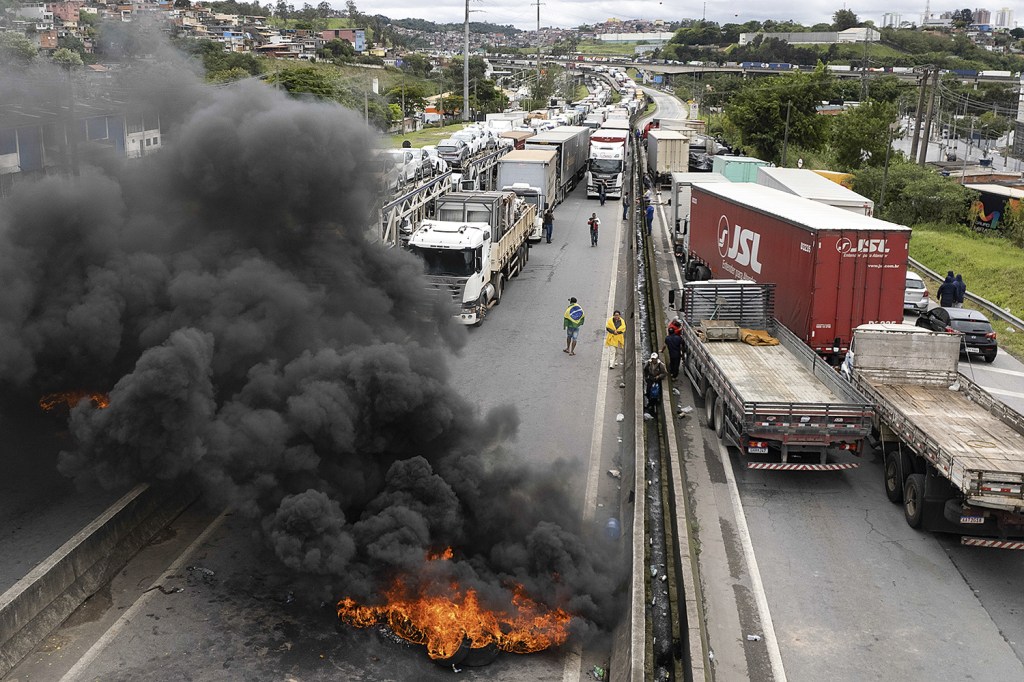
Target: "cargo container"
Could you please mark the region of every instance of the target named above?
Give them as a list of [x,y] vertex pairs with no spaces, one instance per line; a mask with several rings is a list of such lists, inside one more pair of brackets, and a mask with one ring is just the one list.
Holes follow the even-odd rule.
[[754,158],[726,155],[717,155],[712,158],[712,171],[723,175],[733,182],[740,183],[752,183],[756,181],[758,167],[768,165],[768,162]]
[[909,228],[847,211],[751,183],[696,184],[692,187],[689,231],[684,242],[686,279],[736,278],[777,284],[776,317],[814,350],[836,363],[841,362],[855,327],[869,322],[901,322],[909,241],[911,232]]
[[542,235],[542,222],[545,209],[554,207],[557,183],[556,154],[554,150],[514,150],[499,159],[497,185],[503,191],[511,191],[525,201],[536,207],[535,224],[529,235],[529,241],[539,242]]
[[558,182],[555,202],[560,203],[583,178],[586,170],[589,153],[590,129],[585,127],[561,126],[539,133],[526,141],[525,149],[555,149],[557,156],[557,174]]
[[719,183],[730,182],[725,176],[716,173],[702,172],[678,172],[671,175],[671,192],[670,196],[673,215],[675,254],[677,258],[683,258],[685,254],[685,245],[684,238],[687,233],[690,218],[692,186],[699,183]]
[[809,169],[771,167],[763,166],[758,168],[756,183],[763,186],[769,187],[862,215],[872,216],[874,207],[873,201],[839,184],[827,179],[814,171]]
[[525,141],[535,135],[535,132],[523,130],[510,130],[501,132],[499,136],[500,139],[505,139],[512,140],[512,144],[515,149],[520,150],[525,149]]
[[668,184],[673,173],[686,172],[689,167],[689,136],[680,131],[653,129],[649,131],[647,142],[647,160],[648,170],[657,184]]

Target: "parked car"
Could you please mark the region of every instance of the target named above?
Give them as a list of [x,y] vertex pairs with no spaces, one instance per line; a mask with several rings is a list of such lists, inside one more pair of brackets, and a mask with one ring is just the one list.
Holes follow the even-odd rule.
[[437,145],[437,151],[439,156],[451,165],[460,165],[469,158],[470,154],[469,148],[465,140],[452,137],[444,140]]
[[379,185],[384,187],[385,190],[392,192],[398,189],[401,183],[401,176],[399,171],[390,155],[383,150],[379,150],[374,153],[373,160],[373,173]]
[[906,282],[904,304],[904,310],[912,309],[920,315],[927,311],[929,302],[929,290],[920,276],[915,273],[908,271],[906,274]]
[[939,307],[929,310],[918,318],[916,326],[934,331],[959,333],[963,335],[961,352],[970,356],[981,355],[987,363],[993,362],[998,353],[997,335],[990,322],[981,312],[966,308],[947,308]]
[[406,150],[412,154],[412,163],[417,167],[420,178],[423,178],[434,175],[436,172],[435,164],[425,149],[411,148]]

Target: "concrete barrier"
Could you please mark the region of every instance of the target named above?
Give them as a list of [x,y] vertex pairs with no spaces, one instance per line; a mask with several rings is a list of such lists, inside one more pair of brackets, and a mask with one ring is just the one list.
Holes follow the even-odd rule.
[[0,678],[5,675],[88,598],[107,582],[127,561],[197,498],[196,494],[182,494],[181,489],[153,488],[141,483],[125,495],[0,596]]

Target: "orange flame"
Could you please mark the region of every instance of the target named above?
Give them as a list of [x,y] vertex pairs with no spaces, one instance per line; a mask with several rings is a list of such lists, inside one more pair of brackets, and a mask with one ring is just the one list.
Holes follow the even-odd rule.
[[[339,618],[348,625],[363,628],[380,623],[387,625],[395,634],[412,643],[424,645],[431,659],[445,659],[454,656],[466,639],[474,650],[493,644],[502,651],[521,654],[532,653],[563,644],[567,639],[571,616],[562,609],[549,610],[526,595],[521,585],[514,585],[511,611],[491,611],[481,606],[475,589],[461,589],[455,582],[450,585],[450,594],[431,594],[423,587],[411,589],[401,580],[397,580],[385,594],[386,603],[380,606],[361,606],[349,597],[338,601],[337,610]],[[429,560],[450,560],[453,552],[449,547],[443,553],[427,555]]]
[[44,395],[39,401],[40,408],[46,411],[50,411],[62,404],[66,405],[70,409],[74,407],[83,399],[89,399],[95,407],[102,409],[108,407],[109,403],[109,397],[107,394],[87,391],[65,391]]

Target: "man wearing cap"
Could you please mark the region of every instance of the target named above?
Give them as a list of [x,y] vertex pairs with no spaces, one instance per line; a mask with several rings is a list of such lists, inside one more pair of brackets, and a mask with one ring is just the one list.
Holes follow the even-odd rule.
[[562,351],[570,355],[574,355],[580,328],[584,324],[585,316],[583,309],[577,302],[575,296],[568,299],[569,305],[566,310],[563,317],[563,327],[566,332],[566,348]]
[[667,371],[664,364],[661,362],[659,354],[655,352],[651,354],[649,361],[644,366],[643,371],[643,375],[645,382],[645,395],[647,399],[646,409],[644,415],[645,419],[651,419],[656,412],[657,406],[661,393],[661,383],[667,375]]

